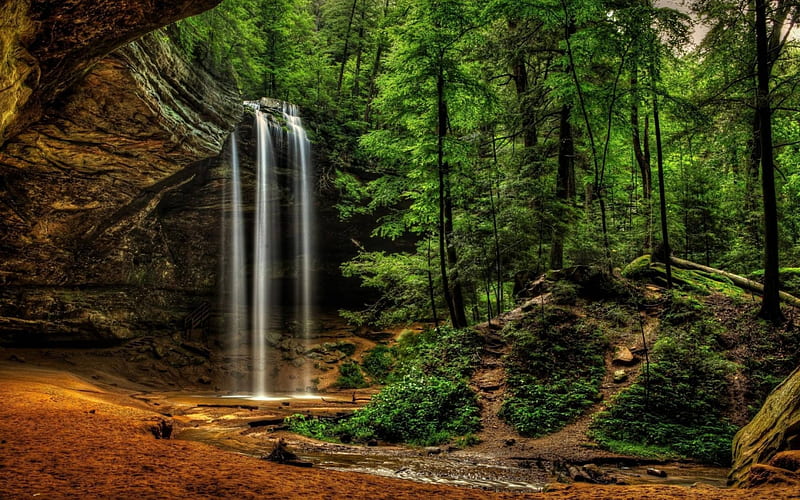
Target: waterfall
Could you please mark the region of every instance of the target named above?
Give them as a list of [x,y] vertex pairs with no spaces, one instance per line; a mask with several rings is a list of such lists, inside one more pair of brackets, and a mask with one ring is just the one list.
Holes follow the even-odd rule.
[[[241,387],[235,378],[232,389],[235,393],[248,392],[254,399],[266,399],[277,389],[309,391],[311,375],[307,362],[301,380],[293,382],[293,387],[278,387],[277,381],[281,356],[274,346],[293,330],[297,341],[307,345],[312,332],[314,313],[314,291],[313,264],[315,257],[314,177],[310,144],[296,106],[282,102],[277,110],[270,102],[273,112],[263,112],[259,103],[245,103],[255,109],[255,130],[256,148],[254,208],[252,218],[252,266],[249,270],[245,252],[245,232],[239,162],[235,134],[231,139],[231,174],[228,211],[223,246],[227,255],[225,271],[228,317],[226,324],[232,360],[249,359],[250,387]],[[277,286],[287,269],[293,269],[291,283],[281,289]],[[249,309],[245,289],[249,275],[252,280],[252,297]],[[293,291],[286,297],[280,297],[282,289]],[[250,336],[246,336],[248,315],[250,322]],[[295,230],[290,233],[284,223],[292,225]],[[288,175],[292,182],[280,182]],[[294,321],[295,329],[285,326]],[[286,191],[282,199],[282,189]]]
[[[313,168],[311,160],[310,142],[304,129],[296,106],[289,103],[283,103],[283,115],[288,126],[287,137],[288,163],[296,171],[294,185],[295,200],[293,205],[295,230],[294,236],[296,261],[295,266],[297,276],[295,302],[298,309],[296,313],[296,322],[304,340],[309,340],[313,325],[313,298],[314,283],[312,269],[314,254],[314,236],[316,228],[314,227],[313,180]],[[310,378],[307,372],[306,381]]]
[[252,334],[252,388],[255,397],[265,398],[271,390],[267,374],[268,364],[267,342],[271,332],[271,322],[276,304],[273,280],[277,256],[276,248],[277,238],[277,197],[274,193],[276,181],[276,163],[271,130],[275,126],[265,113],[256,110],[257,159],[256,167],[255,227],[254,244],[253,277]]
[[[230,190],[226,189],[226,193],[227,216],[222,219],[227,222],[227,226],[223,232],[224,237],[223,246],[226,252],[228,270],[225,274],[226,280],[227,307],[226,328],[229,333],[228,355],[237,366],[245,353],[241,350],[245,342],[246,315],[247,307],[245,261],[244,225],[240,169],[237,137],[235,131],[230,137],[230,167],[231,173]],[[233,386],[234,392],[238,393],[243,390],[238,379],[234,379]]]

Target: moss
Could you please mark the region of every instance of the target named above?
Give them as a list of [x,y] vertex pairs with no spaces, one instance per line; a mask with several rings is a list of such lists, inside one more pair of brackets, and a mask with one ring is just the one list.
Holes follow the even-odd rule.
[[653,272],[651,269],[652,258],[648,253],[637,258],[626,266],[623,269],[621,273],[623,277],[635,280],[642,280],[647,279],[653,276]]

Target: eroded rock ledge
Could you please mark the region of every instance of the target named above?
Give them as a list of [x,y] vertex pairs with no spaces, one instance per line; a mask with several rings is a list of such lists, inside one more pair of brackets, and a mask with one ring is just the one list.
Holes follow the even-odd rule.
[[27,336],[64,340],[119,339],[178,325],[181,317],[214,289],[215,281],[223,162],[214,161],[242,114],[242,107],[233,82],[218,81],[186,62],[165,35],[156,31],[99,60],[81,82],[62,95],[37,122],[5,143],[0,152],[0,282],[4,287],[0,305],[0,335]]
[[183,18],[200,13],[218,4],[221,0],[185,0],[163,1],[117,0],[5,0],[0,6],[0,121],[0,145],[39,119],[53,100],[82,77],[97,61],[116,49],[144,34]]

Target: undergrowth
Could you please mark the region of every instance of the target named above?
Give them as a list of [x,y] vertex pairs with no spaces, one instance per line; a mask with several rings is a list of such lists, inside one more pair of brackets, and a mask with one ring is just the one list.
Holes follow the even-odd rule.
[[731,440],[737,429],[726,417],[729,401],[726,379],[739,367],[726,359],[721,352],[721,337],[723,330],[718,322],[706,316],[701,306],[691,297],[675,296],[664,318],[659,338],[652,350],[653,362],[646,373],[642,373],[633,385],[616,396],[608,410],[597,415],[592,426],[593,437],[602,445],[613,451],[649,456],[689,457],[721,465],[730,464]]
[[577,417],[599,397],[598,387],[605,371],[603,357],[608,343],[597,325],[589,321],[576,318],[569,310],[554,306],[548,306],[541,310],[541,314],[534,314],[506,329],[505,336],[512,349],[505,362],[508,376],[507,382],[510,396],[505,400],[499,415],[524,436],[537,436],[556,431]]
[[[472,329],[457,330],[441,328],[437,331],[430,330],[418,334],[410,333],[403,335],[393,350],[373,348],[371,360],[363,363],[371,377],[384,377],[388,384],[365,407],[356,411],[349,417],[337,420],[295,415],[287,419],[290,430],[317,439],[347,442],[363,442],[377,440],[426,446],[446,442],[458,436],[469,436],[480,428],[480,413],[475,393],[468,387],[468,379],[478,362],[480,341],[477,333]],[[386,365],[394,365],[394,370],[387,374]]]

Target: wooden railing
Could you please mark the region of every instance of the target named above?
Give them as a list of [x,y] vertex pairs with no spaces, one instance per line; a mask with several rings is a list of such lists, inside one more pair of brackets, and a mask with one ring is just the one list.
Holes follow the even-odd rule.
[[205,331],[211,312],[211,305],[209,301],[204,301],[199,305],[189,314],[185,318],[184,323],[184,327],[186,338],[191,338],[192,334],[195,330],[201,330],[205,337]]

